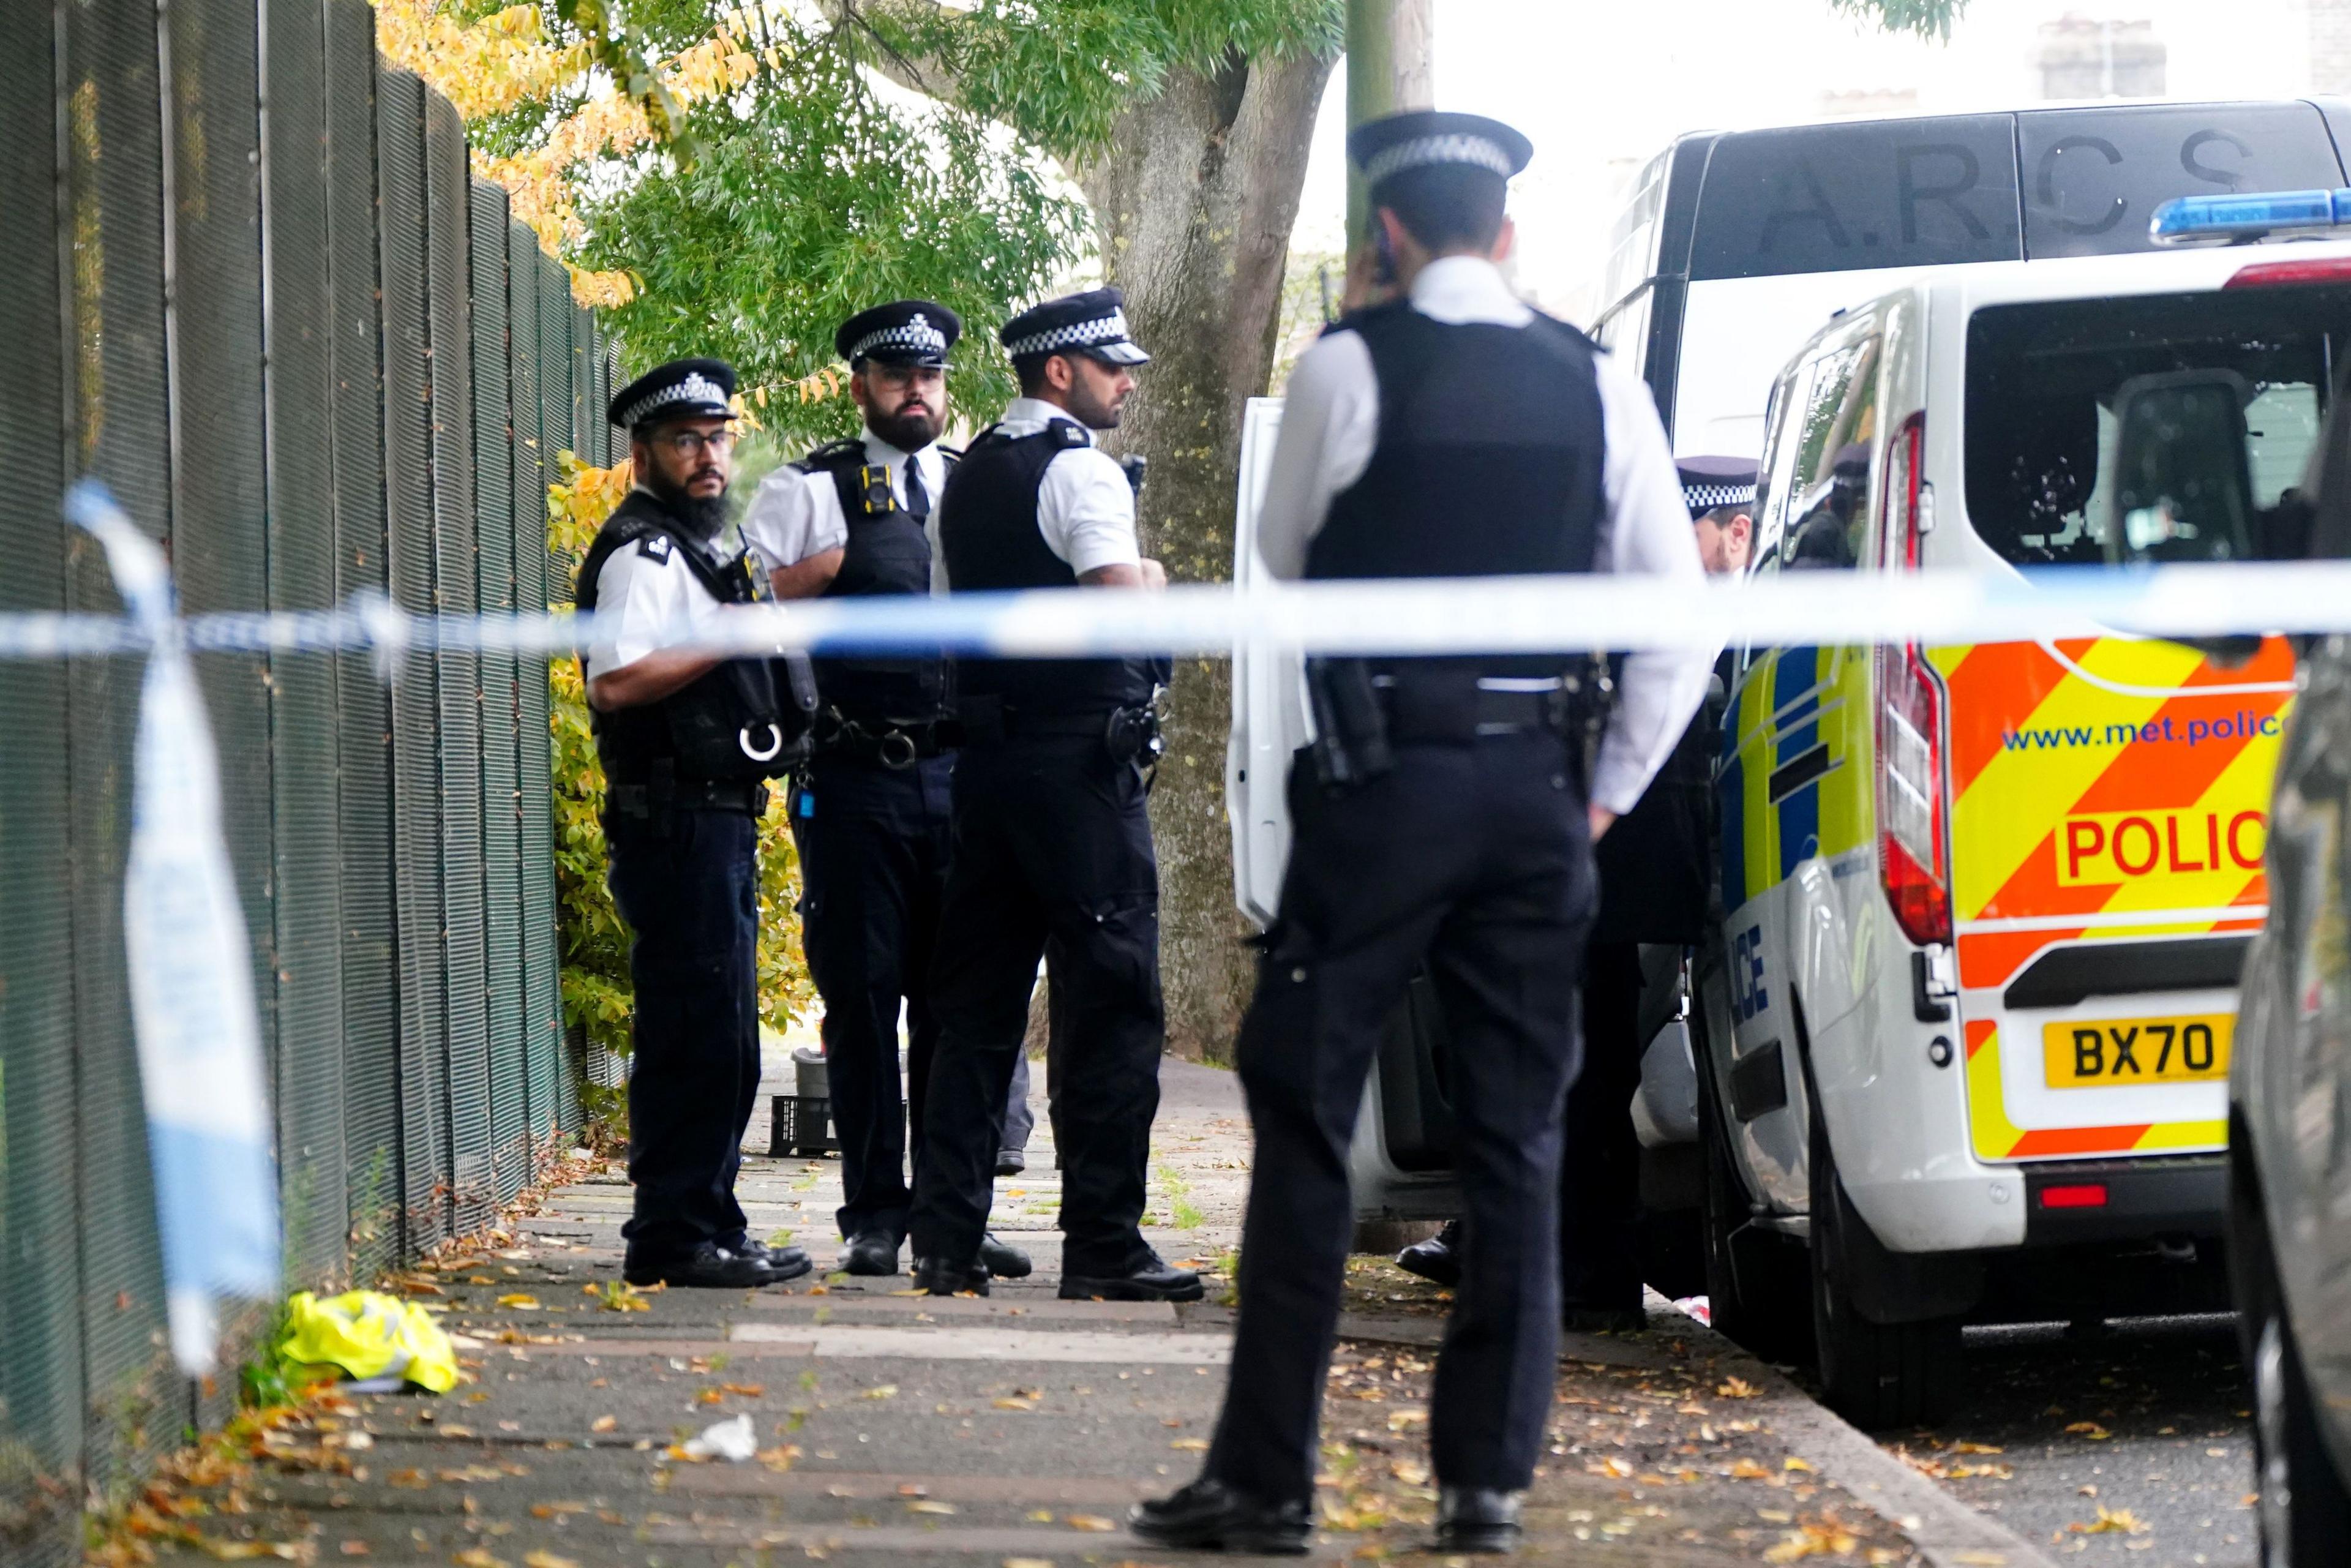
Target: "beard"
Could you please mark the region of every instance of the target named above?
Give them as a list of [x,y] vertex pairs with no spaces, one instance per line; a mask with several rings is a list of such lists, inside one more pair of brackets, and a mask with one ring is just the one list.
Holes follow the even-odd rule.
[[707,543],[718,537],[729,519],[729,502],[726,488],[710,497],[696,497],[656,471],[649,476],[648,487],[683,529],[695,543]]
[[941,432],[942,421],[939,414],[925,406],[914,411],[883,414],[876,411],[869,414],[868,423],[872,434],[902,452],[917,452],[936,441]]

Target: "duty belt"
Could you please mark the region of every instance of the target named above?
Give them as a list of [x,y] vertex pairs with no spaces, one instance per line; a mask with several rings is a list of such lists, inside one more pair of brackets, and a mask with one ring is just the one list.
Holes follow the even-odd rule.
[[1441,727],[1417,724],[1409,705],[1395,702],[1392,693],[1384,687],[1380,692],[1387,716],[1390,740],[1397,742],[1434,739],[1452,740],[1461,738],[1461,719],[1469,719],[1477,735],[1499,735],[1538,730],[1561,731],[1563,727],[1561,696],[1555,682],[1550,690],[1492,690],[1480,687],[1475,691],[1468,714],[1448,715]]
[[671,810],[742,811],[755,817],[764,814],[768,800],[768,789],[763,781],[687,779],[611,785],[607,796],[608,810],[619,815],[643,820]]
[[938,757],[953,747],[958,738],[948,722],[905,723],[883,720],[872,724],[844,718],[837,709],[830,709],[819,717],[814,743],[817,756],[874,763],[894,770],[912,767],[917,760]]

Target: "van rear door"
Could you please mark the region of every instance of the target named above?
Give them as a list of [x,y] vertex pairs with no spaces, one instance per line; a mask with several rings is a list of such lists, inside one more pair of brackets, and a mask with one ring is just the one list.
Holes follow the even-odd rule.
[[[2121,636],[1935,649],[1931,657],[1949,686],[1950,848],[1971,1136],[1979,1158],[2012,1161],[2220,1148],[2225,1144],[2227,1066],[2241,954],[2265,912],[2266,809],[2294,675],[2291,649],[2273,638],[2243,664],[2225,664],[2181,643]],[[1967,326],[1963,499],[1973,537],[2017,567],[2101,563],[2115,389],[2133,375],[2196,368],[2230,369],[2246,378],[2257,497],[2266,507],[2299,480],[2321,425],[2331,363],[2350,340],[2351,290],[2325,286],[2046,301],[1984,307]]]

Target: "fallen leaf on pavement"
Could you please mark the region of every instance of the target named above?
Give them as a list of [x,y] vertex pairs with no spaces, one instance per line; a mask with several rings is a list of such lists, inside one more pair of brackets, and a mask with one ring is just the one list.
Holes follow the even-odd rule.
[[1046,1559],[1015,1557],[1004,1559],[1000,1568],[1056,1568],[1051,1560]]
[[2071,1523],[2066,1528],[2069,1533],[2088,1534],[2111,1533],[2143,1534],[2152,1528],[2126,1509],[2110,1511],[2103,1505],[2098,1505],[2096,1520],[2090,1521]]
[[1084,1514],[1070,1514],[1064,1516],[1064,1522],[1071,1528],[1081,1531],[1108,1533],[1115,1531],[1117,1527],[1113,1521],[1102,1516]]
[[1730,1478],[1743,1479],[1769,1479],[1771,1472],[1755,1460],[1746,1458],[1735,1459],[1729,1471]]
[[1740,1377],[1730,1376],[1714,1390],[1718,1396],[1730,1398],[1752,1398],[1760,1396],[1761,1390]]
[[909,1512],[929,1515],[955,1515],[959,1511],[954,1504],[928,1500],[918,1500],[907,1502],[906,1507]]
[[1952,1443],[1950,1451],[1959,1454],[1991,1455],[2002,1453],[2004,1449],[2001,1446],[1989,1445],[1965,1440]]
[[496,1300],[498,1307],[524,1310],[540,1310],[541,1304],[536,1297],[528,1293],[517,1292],[500,1296]]
[[464,1568],[510,1568],[505,1560],[496,1557],[486,1549],[477,1547],[462,1551],[455,1554],[453,1561]]
[[597,1417],[590,1423],[590,1432],[601,1433],[607,1432],[616,1429],[618,1424],[616,1416],[607,1414]]
[[1629,1479],[1634,1473],[1632,1467],[1621,1459],[1611,1457],[1602,1459],[1598,1464],[1587,1464],[1586,1469],[1588,1472],[1605,1476],[1614,1479]]
[[2068,1425],[2064,1429],[2067,1434],[2078,1434],[2092,1441],[2106,1440],[2111,1435],[2107,1429],[2094,1421],[2081,1421]]
[[1170,1449],[1191,1452],[1205,1452],[1209,1446],[1207,1440],[1196,1437],[1185,1437],[1172,1440],[1169,1445]]
[[301,1549],[294,1543],[255,1541],[230,1541],[199,1538],[198,1543],[208,1555],[221,1561],[245,1561],[263,1559],[297,1560],[301,1556]]
[[589,1505],[583,1502],[568,1500],[557,1500],[533,1504],[529,1511],[534,1518],[544,1520],[587,1512]]
[[882,1385],[864,1390],[860,1396],[868,1400],[880,1401],[895,1397],[899,1391],[895,1385]]
[[1816,1472],[1816,1467],[1800,1457],[1791,1456],[1783,1459],[1783,1469],[1790,1472]]
[[1013,1411],[1033,1411],[1036,1407],[1036,1402],[1032,1399],[1011,1397],[1000,1397],[992,1401],[993,1406],[999,1409]]
[[1797,1529],[1785,1534],[1780,1543],[1763,1552],[1764,1562],[1782,1564],[1811,1556],[1844,1556],[1855,1552],[1858,1541],[1840,1521],[1831,1518],[1800,1522]]
[[543,1549],[535,1549],[526,1552],[523,1561],[527,1568],[580,1568],[577,1561]]
[[2004,1553],[1995,1551],[1978,1549],[1965,1549],[1949,1554],[1949,1561],[1962,1568],[2008,1568],[2008,1559]]

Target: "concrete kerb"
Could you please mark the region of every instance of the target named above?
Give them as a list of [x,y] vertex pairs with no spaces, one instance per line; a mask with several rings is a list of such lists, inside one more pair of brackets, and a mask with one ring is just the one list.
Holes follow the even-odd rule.
[[2053,1559],[2015,1532],[1955,1498],[1813,1398],[1778,1370],[1651,1291],[1646,1301],[1654,1322],[1660,1313],[1678,1318],[1674,1332],[1705,1353],[1718,1356],[1721,1366],[1762,1391],[1753,1414],[1793,1451],[1813,1463],[1821,1476],[1900,1528],[1934,1568],[2058,1568]]

